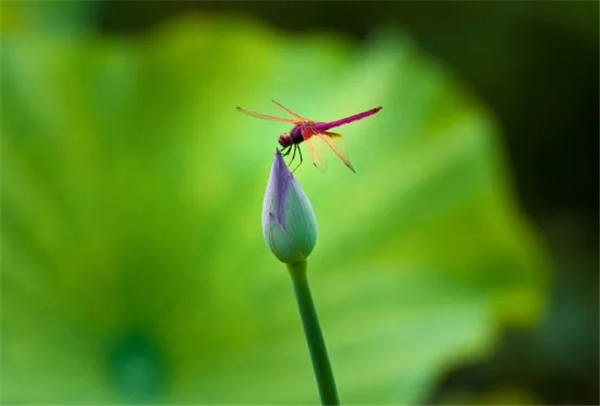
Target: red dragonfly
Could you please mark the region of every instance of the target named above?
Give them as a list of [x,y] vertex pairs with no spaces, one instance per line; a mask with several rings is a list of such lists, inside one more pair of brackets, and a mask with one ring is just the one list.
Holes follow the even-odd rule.
[[281,151],[283,156],[286,156],[293,152],[290,166],[293,161],[297,151],[299,155],[300,162],[294,170],[298,168],[302,162],[302,154],[299,144],[304,142],[309,149],[312,161],[315,166],[323,172],[326,168],[326,162],[322,152],[318,144],[314,142],[315,137],[321,139],[325,144],[331,148],[334,152],[351,171],[356,172],[347,157],[345,148],[341,134],[328,131],[333,128],[367,117],[374,114],[379,111],[383,107],[376,107],[366,111],[334,121],[328,122],[322,122],[310,120],[301,116],[274,100],[275,104],[290,114],[294,118],[285,118],[257,112],[240,107],[237,107],[238,110],[256,117],[270,120],[286,122],[295,125],[289,133],[284,133],[279,137],[278,141],[282,148]]

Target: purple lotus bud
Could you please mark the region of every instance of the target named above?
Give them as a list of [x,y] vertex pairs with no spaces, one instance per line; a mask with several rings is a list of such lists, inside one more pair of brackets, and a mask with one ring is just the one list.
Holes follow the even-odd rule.
[[292,263],[305,260],[311,252],[316,242],[317,229],[315,215],[308,199],[300,185],[289,170],[278,150],[277,150],[268,182],[263,204],[262,222],[263,234],[266,243],[277,258],[286,263]]

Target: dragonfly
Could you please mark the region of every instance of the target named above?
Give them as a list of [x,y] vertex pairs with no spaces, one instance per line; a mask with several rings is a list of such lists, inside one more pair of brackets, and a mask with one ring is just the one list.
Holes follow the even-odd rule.
[[329,122],[316,121],[305,118],[296,113],[274,100],[271,101],[289,114],[291,118],[280,117],[268,114],[261,113],[237,106],[237,110],[258,118],[289,123],[293,125],[292,131],[282,133],[277,141],[281,147],[281,152],[283,156],[287,156],[292,152],[292,157],[288,165],[291,165],[298,152],[300,163],[294,168],[293,172],[303,163],[302,152],[299,145],[303,142],[307,147],[310,153],[312,162],[316,168],[322,171],[326,171],[326,161],[320,146],[314,140],[318,138],[333,151],[336,156],[352,171],[356,172],[354,168],[348,159],[343,139],[341,134],[329,131],[330,129],[356,121],[372,115],[381,110],[381,106],[370,109],[353,115]]

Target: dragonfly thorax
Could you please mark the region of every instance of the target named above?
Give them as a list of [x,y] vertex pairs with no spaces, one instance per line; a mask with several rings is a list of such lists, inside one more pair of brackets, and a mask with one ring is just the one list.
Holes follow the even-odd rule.
[[312,125],[307,123],[303,123],[297,125],[293,127],[289,134],[291,139],[291,143],[294,144],[298,144],[304,141],[303,131],[308,129],[313,126]]

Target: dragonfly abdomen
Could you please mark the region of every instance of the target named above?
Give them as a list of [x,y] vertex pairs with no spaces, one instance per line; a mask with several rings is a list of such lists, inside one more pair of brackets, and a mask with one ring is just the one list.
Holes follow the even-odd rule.
[[329,129],[353,122],[369,116],[378,112],[382,107],[376,107],[369,110],[347,117],[337,120],[329,122],[323,122],[315,124],[315,128],[317,132],[321,132],[329,130]]

